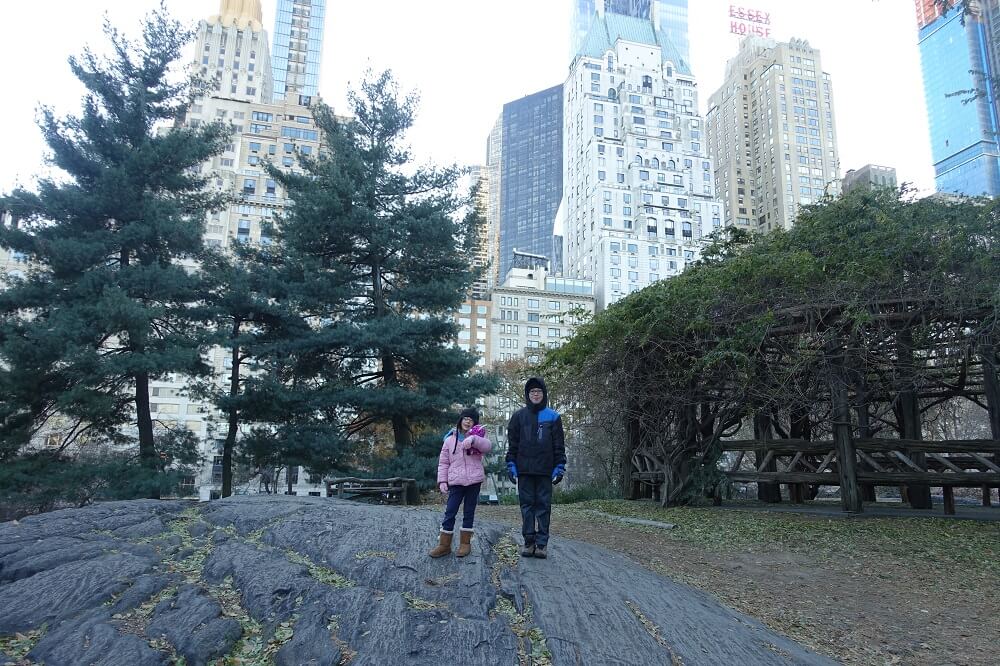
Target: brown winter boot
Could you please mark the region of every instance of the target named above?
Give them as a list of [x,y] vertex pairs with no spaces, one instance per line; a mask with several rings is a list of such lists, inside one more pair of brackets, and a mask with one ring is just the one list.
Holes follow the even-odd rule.
[[439,544],[429,552],[430,557],[437,558],[447,555],[451,553],[451,549],[454,531],[449,531],[441,530],[439,536]]
[[457,557],[465,557],[471,553],[471,541],[473,534],[473,530],[462,528],[460,531],[460,544],[456,554]]

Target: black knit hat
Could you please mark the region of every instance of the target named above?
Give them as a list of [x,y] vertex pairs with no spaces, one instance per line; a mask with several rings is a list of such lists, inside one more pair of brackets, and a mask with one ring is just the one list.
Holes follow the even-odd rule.
[[458,420],[459,424],[460,424],[463,418],[468,417],[472,419],[475,425],[479,423],[479,413],[477,409],[473,408],[464,408],[460,413]]
[[454,430],[455,436],[455,442],[453,448],[453,453],[457,451],[458,439],[458,435],[461,430],[462,421],[466,416],[473,420],[474,425],[478,425],[479,421],[479,414],[477,409],[473,408],[465,408],[460,412],[457,425]]

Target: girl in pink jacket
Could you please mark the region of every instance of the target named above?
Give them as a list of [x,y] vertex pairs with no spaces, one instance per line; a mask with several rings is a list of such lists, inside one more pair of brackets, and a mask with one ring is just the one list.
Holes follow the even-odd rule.
[[481,484],[485,480],[484,455],[491,450],[491,442],[485,435],[485,429],[479,425],[479,414],[475,408],[466,408],[460,413],[457,426],[445,436],[439,457],[437,480],[441,493],[447,495],[447,502],[439,537],[439,544],[428,553],[435,558],[450,554],[459,504],[463,505],[463,518],[457,557],[464,557],[470,553],[474,519]]

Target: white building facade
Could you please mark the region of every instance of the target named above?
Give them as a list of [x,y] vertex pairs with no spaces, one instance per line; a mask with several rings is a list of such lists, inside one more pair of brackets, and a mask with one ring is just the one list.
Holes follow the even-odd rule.
[[595,19],[564,85],[564,267],[566,276],[593,281],[596,306],[600,310],[623,297],[661,279],[672,277],[698,258],[708,236],[722,226],[722,203],[714,198],[714,169],[707,151],[704,123],[698,112],[696,81],[664,34],[655,29],[652,21],[608,13]]
[[591,280],[549,276],[546,268],[540,266],[536,268],[512,268],[503,284],[491,293],[491,309],[492,313],[489,354],[489,368],[497,364],[523,358],[532,364],[540,361],[545,349],[561,346],[570,338],[578,325],[594,313],[595,303]]
[[758,37],[748,37],[741,42],[739,53],[727,62],[724,84],[710,98],[706,118],[709,150],[715,165],[715,185],[724,203],[724,223],[761,232],[791,227],[800,207],[840,193],[840,169],[834,115],[832,85],[829,74],[822,71],[820,52],[801,39],[793,39],[786,43]]
[[[216,83],[205,96],[196,99],[183,122],[193,126],[222,120],[233,128],[232,139],[223,152],[202,166],[202,173],[211,175],[211,188],[233,195],[234,201],[224,209],[211,213],[206,221],[205,242],[208,247],[226,249],[245,243],[270,244],[269,230],[290,202],[275,180],[264,169],[266,161],[284,170],[297,169],[297,154],[315,155],[320,149],[319,133],[309,108],[313,98],[295,93],[272,101],[272,79],[267,32],[262,28],[260,1],[235,3],[222,0],[219,14],[199,23],[195,44],[194,70]],[[186,428],[199,437],[205,462],[199,474],[186,485],[203,500],[219,495],[221,488],[222,444],[227,426],[225,416],[214,407],[187,394],[188,377],[174,376],[151,383],[150,409],[155,426],[164,429]],[[220,388],[228,386],[232,363],[229,351],[217,347],[207,352],[215,380]],[[318,478],[311,482],[304,469],[291,469],[293,493],[319,495],[325,490]],[[253,493],[263,490],[259,477],[233,485],[233,491]],[[271,492],[287,492],[287,470],[270,481]]]

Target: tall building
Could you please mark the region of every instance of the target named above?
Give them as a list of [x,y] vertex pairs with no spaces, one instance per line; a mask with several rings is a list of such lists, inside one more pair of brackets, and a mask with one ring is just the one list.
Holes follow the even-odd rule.
[[567,278],[550,275],[545,266],[545,261],[531,262],[531,255],[524,255],[525,262],[509,271],[504,281],[491,294],[492,318],[488,366],[523,358],[532,363],[538,363],[545,349],[559,347],[569,339],[577,326],[596,309],[591,280]]
[[791,227],[800,206],[840,192],[838,155],[832,87],[829,75],[822,70],[819,50],[809,46],[808,41],[793,39],[787,43],[756,37],[748,37],[741,41],[738,54],[727,62],[724,83],[710,98],[707,112],[708,148],[715,164],[714,181],[716,189],[725,204],[725,224],[760,231]]
[[471,204],[476,210],[480,217],[480,224],[475,231],[477,238],[476,250],[474,258],[474,264],[481,272],[480,276],[475,280],[471,288],[472,298],[480,300],[485,298],[490,287],[489,275],[490,265],[489,228],[487,215],[491,186],[488,169],[482,166],[473,166],[468,174],[467,187],[471,192],[475,188]]
[[488,272],[487,279],[489,290],[500,283],[500,254],[501,204],[502,137],[503,115],[501,111],[487,139],[486,160],[485,169],[488,181],[490,185],[489,189],[486,214],[487,221]]
[[544,255],[552,259],[554,228],[563,188],[563,136],[563,86],[558,85],[504,105],[502,112],[500,162],[499,276],[502,280],[510,268],[514,250]]
[[[271,69],[268,65],[267,35],[260,22],[260,0],[222,0],[219,14],[199,23],[195,45],[196,67],[218,79],[222,85],[192,103],[184,122],[190,125],[219,121],[229,123],[235,132],[226,150],[203,166],[203,172],[213,173],[210,186],[233,197],[227,208],[211,213],[206,221],[205,245],[223,249],[246,243],[270,244],[269,230],[290,202],[275,180],[264,169],[265,160],[287,171],[297,169],[297,154],[316,154],[319,150],[319,131],[312,118],[307,95],[270,98]],[[151,383],[150,405],[154,421],[166,428],[187,428],[201,439],[206,466],[189,484],[204,500],[217,494],[221,484],[221,442],[225,435],[225,421],[213,405],[204,402],[187,393],[185,378],[173,376]],[[218,347],[207,354],[215,377],[222,386],[231,372],[231,356]],[[294,491],[302,495],[321,493],[323,488],[294,467],[291,472]]]
[[[997,0],[989,0],[970,4],[971,13],[964,16],[960,8],[953,8],[945,12],[931,0],[916,0],[918,39],[935,174],[935,187],[939,192],[994,196],[1000,195],[1000,146],[998,142],[998,105],[994,87],[1000,48],[1000,15]],[[951,95],[962,90],[980,91],[970,103],[970,94]]]
[[856,170],[852,169],[847,171],[843,180],[843,190],[845,194],[856,189],[862,189],[870,191],[879,188],[891,188],[895,189],[897,185],[896,170],[891,167],[886,167],[868,164]]
[[311,97],[317,95],[322,53],[326,0],[278,0],[274,32],[274,45],[272,51],[272,65],[275,99],[280,102],[290,92]]
[[200,68],[201,75],[215,81],[215,96],[245,102],[269,102],[272,96],[273,84],[271,74],[269,50],[266,33],[263,29],[260,0],[221,0],[219,14],[199,23],[196,39],[196,67]]
[[674,62],[682,62],[689,67],[688,0],[571,0],[572,4],[570,47],[570,61],[576,56],[582,46],[595,14],[600,13],[612,13],[655,21],[657,28],[666,35],[671,45],[676,49],[678,58]]
[[593,281],[598,309],[663,278],[674,276],[699,257],[704,238],[721,225],[721,203],[714,199],[713,168],[703,139],[704,123],[698,112],[696,83],[688,67],[674,59],[677,53],[662,30],[656,29],[652,21],[607,13],[595,20],[564,85],[565,112],[564,197],[564,275]]

